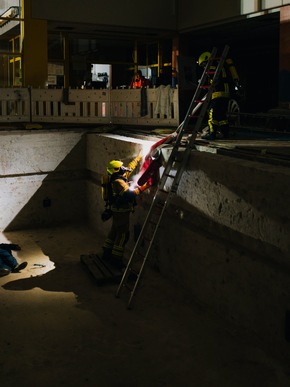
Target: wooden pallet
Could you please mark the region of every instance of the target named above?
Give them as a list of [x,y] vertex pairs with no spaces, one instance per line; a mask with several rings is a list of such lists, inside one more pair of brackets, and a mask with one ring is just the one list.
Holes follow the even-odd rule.
[[124,273],[114,266],[104,260],[96,254],[91,254],[89,255],[81,255],[80,258],[81,261],[87,268],[93,276],[96,281],[97,285],[100,286],[107,284],[114,283],[119,283]]

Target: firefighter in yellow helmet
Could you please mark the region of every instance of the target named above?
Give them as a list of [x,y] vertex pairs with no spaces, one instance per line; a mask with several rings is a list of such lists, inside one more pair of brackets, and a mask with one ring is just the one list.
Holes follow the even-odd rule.
[[211,55],[211,53],[209,52],[203,52],[200,56],[198,60],[198,64],[201,66],[205,66]]
[[143,157],[139,155],[129,163],[126,168],[121,160],[111,160],[107,166],[107,170],[111,192],[110,196],[110,207],[112,211],[112,223],[111,228],[105,241],[103,247],[103,258],[107,260],[120,269],[124,268],[123,258],[125,246],[129,239],[130,217],[131,212],[133,212],[136,201],[136,196],[140,195],[145,190],[151,186],[147,183],[131,190],[128,180],[129,177],[135,169]]
[[[230,92],[227,73],[225,68],[223,66],[220,76],[215,85],[212,93],[210,102],[209,107],[209,113],[208,120],[209,132],[202,136],[203,139],[210,140],[215,140],[218,133],[224,138],[228,138],[229,133],[228,110],[228,105],[230,97]],[[209,52],[205,52],[200,55],[198,60],[198,64],[204,68],[207,64],[208,60],[210,59],[211,53]],[[209,67],[208,82],[211,85],[217,65],[213,60],[213,64]]]

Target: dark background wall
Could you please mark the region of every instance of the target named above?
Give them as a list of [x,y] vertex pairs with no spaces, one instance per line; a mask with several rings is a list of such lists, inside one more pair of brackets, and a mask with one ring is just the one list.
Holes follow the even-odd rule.
[[205,0],[201,2],[194,2],[186,0],[178,0],[178,29],[183,30],[194,27],[201,26],[226,19],[230,19],[236,17],[240,15],[240,0],[223,0],[216,2],[211,1],[213,0]]
[[31,0],[32,12],[33,17],[43,19],[58,21],[65,21],[79,23],[89,23],[105,25],[132,27],[131,26],[175,30],[176,20],[175,0],[166,0],[166,7],[163,0],[148,0],[144,3],[131,0],[109,0],[100,2],[92,0],[84,0],[80,2],[76,0],[62,0],[61,2],[57,0],[46,1],[40,0]]
[[[86,54],[85,62],[91,63],[104,62],[108,63],[108,53],[112,54],[116,53],[115,57],[111,58],[111,63],[119,61],[121,57],[117,52],[116,46],[112,48],[107,39],[99,35],[110,31],[111,39],[115,31],[117,46],[121,46],[118,41],[121,34],[131,38],[129,46],[129,58],[121,58],[122,62],[133,62],[133,39],[151,39],[157,44],[158,39],[165,36],[170,40],[177,32],[179,37],[179,56],[184,63],[192,62],[193,78],[198,70],[194,68],[194,63],[202,51],[210,51],[216,45],[221,51],[226,43],[230,48],[230,55],[234,60],[241,79],[244,93],[244,99],[241,105],[243,111],[252,113],[259,112],[266,112],[278,106],[280,101],[289,99],[287,94],[288,76],[281,72],[280,77],[284,80],[279,82],[279,60],[281,56],[280,47],[288,46],[280,38],[280,12],[266,13],[262,16],[249,18],[241,14],[241,2],[237,0],[219,0],[213,8],[211,0],[206,0],[202,2],[191,2],[187,0],[172,0],[167,2],[165,7],[162,0],[149,0],[143,5],[128,0],[122,2],[111,0],[101,4],[91,0],[84,0],[81,5],[75,0],[58,2],[53,0],[48,3],[42,0],[30,0],[33,17],[48,20],[49,30],[59,33],[65,30],[65,23],[70,23],[74,25],[74,33],[91,34],[102,41],[96,43],[96,50],[92,53],[93,59],[89,58],[90,53]],[[186,110],[195,85],[186,85],[186,90],[181,90],[180,94],[181,102],[181,113],[184,105]],[[128,83],[129,73],[121,77],[125,72],[124,66],[117,68],[115,64],[114,74],[121,78],[119,83],[114,75],[114,86]],[[72,87],[76,86],[76,81],[71,75]],[[127,50],[122,46],[122,53]]]

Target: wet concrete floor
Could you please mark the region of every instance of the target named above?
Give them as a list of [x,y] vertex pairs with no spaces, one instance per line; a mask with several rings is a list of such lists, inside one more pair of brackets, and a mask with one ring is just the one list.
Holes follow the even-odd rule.
[[263,346],[260,338],[230,325],[203,306],[192,300],[182,288],[148,268],[134,300],[132,311],[126,308],[127,292],[123,292],[120,299],[115,298],[116,284],[99,287],[80,260],[80,255],[98,252],[102,242],[92,230],[82,225],[0,233],[0,243],[17,243],[23,248],[15,254],[19,261],[28,261],[28,267],[18,274],[11,274],[0,279],[1,332],[0,337],[0,387],[56,387],[60,386],[129,387],[290,387],[290,360],[276,356]]

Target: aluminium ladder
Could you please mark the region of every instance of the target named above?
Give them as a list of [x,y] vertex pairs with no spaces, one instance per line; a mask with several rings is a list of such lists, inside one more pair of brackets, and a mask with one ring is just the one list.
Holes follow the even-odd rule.
[[[214,87],[219,78],[230,47],[226,45],[220,58],[216,58],[217,49],[213,48],[211,54],[195,92],[184,120],[178,128],[176,132],[176,136],[170,156],[166,165],[142,228],[116,292],[116,297],[119,297],[123,288],[126,287],[130,290],[130,295],[127,307],[130,308],[134,296],[150,252],[157,231],[163,215],[172,195],[176,194],[179,184],[187,162],[195,143],[197,132],[200,131]],[[182,145],[182,139],[193,113],[198,109],[198,105],[202,107],[196,122],[191,136],[184,149],[184,145]],[[208,86],[208,75],[211,75],[212,82]],[[218,63],[213,72],[212,70],[213,63]],[[172,184],[168,188],[166,185],[168,182]]]

